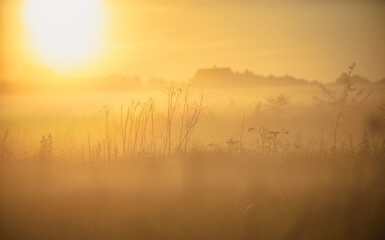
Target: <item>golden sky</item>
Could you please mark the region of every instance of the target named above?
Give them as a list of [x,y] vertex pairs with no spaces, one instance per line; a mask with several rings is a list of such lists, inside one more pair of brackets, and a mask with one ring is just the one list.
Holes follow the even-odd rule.
[[160,77],[172,80],[188,80],[199,67],[227,66],[240,71],[248,69],[258,74],[292,75],[312,80],[316,79],[327,82],[333,81],[353,62],[357,62],[356,72],[376,81],[385,77],[385,1],[339,0],[335,1],[275,0],[214,0],[176,1],[134,0],[130,1],[116,0],[75,0],[75,13],[70,9],[71,14],[53,12],[62,10],[61,0],[56,1],[58,5],[47,4],[47,0],[0,0],[0,79],[16,79],[23,76],[25,68],[32,66],[46,66],[52,69],[56,75],[67,76],[83,76],[90,77],[114,73],[143,76],[143,78]]

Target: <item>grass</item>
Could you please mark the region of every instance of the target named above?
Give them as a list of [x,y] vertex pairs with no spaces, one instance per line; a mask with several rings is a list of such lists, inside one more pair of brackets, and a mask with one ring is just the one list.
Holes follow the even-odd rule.
[[2,217],[0,221],[2,239],[69,239],[128,239],[210,239],[214,238],[227,239],[326,239],[382,239],[384,232],[384,194],[382,190],[385,180],[383,176],[384,164],[383,157],[367,152],[354,153],[346,152],[321,154],[315,153],[293,153],[267,158],[245,154],[242,159],[227,151],[199,151],[186,154],[153,159],[143,157],[138,161],[132,161],[106,164],[101,162],[90,165],[72,164],[57,161],[44,171],[32,161],[7,161],[2,163],[1,174],[1,203]]
[[[250,107],[234,100],[222,108],[209,105],[211,96],[195,95],[190,87],[182,89],[173,83],[166,90],[165,99],[134,100],[109,106],[92,115],[69,112],[51,111],[52,122],[43,115],[34,114],[28,117],[12,118],[12,114],[3,115],[16,122],[13,128],[4,128],[0,137],[0,239],[382,239],[385,235],[385,195],[384,191],[385,149],[383,103],[367,96],[360,90],[350,90],[351,84],[335,89],[324,87],[316,101],[310,99],[304,105],[295,101],[298,94],[271,94]],[[67,129],[67,123],[74,129],[72,135]],[[378,90],[377,97],[384,91]]]

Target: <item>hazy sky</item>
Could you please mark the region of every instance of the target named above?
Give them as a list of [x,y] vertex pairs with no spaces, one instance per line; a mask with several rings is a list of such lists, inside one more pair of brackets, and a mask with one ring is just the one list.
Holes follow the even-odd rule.
[[71,75],[92,76],[113,73],[122,73],[130,75],[139,75],[144,78],[157,77],[178,80],[187,80],[199,67],[227,66],[240,71],[247,69],[259,74],[288,74],[313,80],[332,81],[353,62],[357,62],[356,72],[376,81],[385,76],[385,1],[342,0],[336,1],[274,0],[270,1],[256,0],[231,0],[157,1],[153,0],[141,1],[105,0],[103,6],[102,41],[91,59],[75,66],[62,67],[40,59],[38,50],[31,47],[30,40],[23,13],[23,1],[1,0],[0,7],[0,78],[14,78],[20,75],[24,66],[37,65],[45,65],[53,69],[57,75]]

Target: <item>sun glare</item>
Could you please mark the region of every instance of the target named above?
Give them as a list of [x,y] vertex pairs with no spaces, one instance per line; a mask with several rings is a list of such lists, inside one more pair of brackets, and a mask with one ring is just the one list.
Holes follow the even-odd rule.
[[36,53],[46,64],[54,67],[65,66],[82,63],[91,58],[96,52],[101,39],[101,34],[103,19],[103,5],[101,0],[27,0],[25,7],[25,18],[33,49]]

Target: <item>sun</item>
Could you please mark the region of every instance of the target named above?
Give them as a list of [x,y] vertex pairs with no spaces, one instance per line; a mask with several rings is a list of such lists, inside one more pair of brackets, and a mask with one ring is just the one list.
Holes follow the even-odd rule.
[[40,58],[44,60],[46,64],[57,67],[82,63],[96,54],[101,40],[103,19],[103,3],[99,0],[27,0],[24,11],[25,15],[26,23],[32,46],[34,50]]

